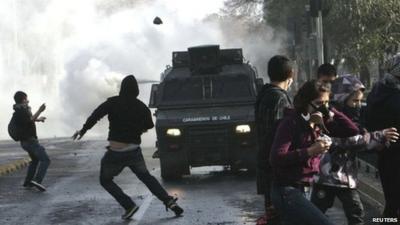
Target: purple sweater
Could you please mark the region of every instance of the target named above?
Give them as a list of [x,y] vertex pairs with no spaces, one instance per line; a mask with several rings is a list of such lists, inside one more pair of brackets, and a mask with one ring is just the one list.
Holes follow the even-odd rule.
[[[279,185],[289,185],[301,182],[311,182],[314,174],[318,173],[321,155],[310,157],[307,152],[307,148],[311,146],[319,136],[310,126],[308,122],[299,113],[292,109],[288,109],[285,113],[285,117],[280,123],[275,136],[270,155],[270,162],[273,169],[274,181]],[[342,113],[334,109],[330,109],[334,114],[333,118],[325,121],[325,125],[329,132],[329,136],[343,138],[353,136],[355,136],[359,131],[356,125]]]

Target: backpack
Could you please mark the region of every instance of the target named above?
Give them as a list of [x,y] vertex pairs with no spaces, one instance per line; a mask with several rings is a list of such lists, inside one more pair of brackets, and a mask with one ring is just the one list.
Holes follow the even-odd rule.
[[16,122],[16,118],[15,113],[14,113],[8,125],[8,132],[10,137],[15,141],[20,141],[20,137],[18,129]]

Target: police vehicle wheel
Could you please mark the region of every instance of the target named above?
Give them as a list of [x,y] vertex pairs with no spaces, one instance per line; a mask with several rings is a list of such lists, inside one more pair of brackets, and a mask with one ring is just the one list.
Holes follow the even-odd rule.
[[240,172],[240,167],[233,165],[231,165],[230,168],[232,174],[239,174]]
[[181,179],[181,177],[182,175],[176,171],[172,171],[166,172],[168,171],[161,170],[161,176],[164,181],[172,181]]
[[247,173],[250,175],[256,175],[256,171],[257,171],[256,167],[248,167],[247,169]]
[[176,180],[180,179],[183,173],[180,171],[177,165],[162,157],[160,157],[160,162],[161,176],[164,181],[175,180]]

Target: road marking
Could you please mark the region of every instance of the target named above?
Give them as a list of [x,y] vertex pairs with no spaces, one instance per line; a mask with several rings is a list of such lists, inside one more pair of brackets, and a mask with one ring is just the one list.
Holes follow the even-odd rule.
[[152,201],[154,198],[154,196],[149,192],[147,195],[147,196],[141,205],[138,212],[133,216],[133,219],[136,221],[132,224],[136,225],[140,224],[139,223],[142,219],[145,213],[150,206]]
[[2,204],[1,203],[0,208],[12,208],[17,206],[21,204],[18,203],[14,203],[10,204]]
[[[135,220],[133,224],[136,225],[138,225],[143,218],[143,217],[147,210],[150,206],[152,201],[154,198],[154,197],[151,192],[147,189],[146,196],[146,197],[140,206],[139,210],[138,211],[133,217],[134,221]],[[150,172],[154,177],[154,173],[158,173],[160,170],[160,168],[158,168],[154,170]]]

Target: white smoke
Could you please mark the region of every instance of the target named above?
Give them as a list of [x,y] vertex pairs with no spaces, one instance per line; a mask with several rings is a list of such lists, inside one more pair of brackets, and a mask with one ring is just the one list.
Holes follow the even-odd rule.
[[[60,0],[3,0],[0,10],[0,31],[1,35],[0,50],[0,139],[8,138],[6,128],[12,112],[13,94],[18,90],[23,90],[28,94],[31,106],[35,110],[41,103],[46,102],[48,107],[43,115],[48,117],[46,123],[38,125],[39,137],[70,136],[76,129],[80,129],[84,121],[94,108],[107,98],[118,93],[120,82],[125,75],[134,74],[138,80],[158,80],[166,65],[171,63],[171,52],[175,50],[185,50],[189,46],[205,44],[219,44],[223,47],[242,47],[247,58],[260,67],[274,54],[278,53],[280,44],[272,41],[272,32],[267,29],[263,29],[250,33],[239,20],[219,19],[203,20],[208,15],[218,13],[223,4],[223,0],[207,0],[199,1],[177,0],[173,1],[167,0],[87,0],[83,1],[75,0],[64,1]],[[101,124],[87,133],[93,136],[106,135],[107,122],[99,122]],[[149,84],[140,85],[141,93],[139,97],[143,102],[148,103],[150,88]],[[154,131],[145,137],[145,144],[154,145]],[[154,16],[159,16],[165,24],[157,26],[152,23]]]

